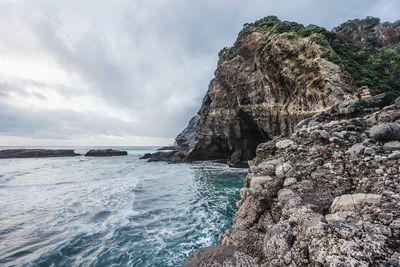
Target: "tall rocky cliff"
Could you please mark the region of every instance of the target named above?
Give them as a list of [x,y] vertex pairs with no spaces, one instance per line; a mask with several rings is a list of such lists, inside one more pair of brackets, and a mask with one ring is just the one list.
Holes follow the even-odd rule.
[[324,110],[339,102],[353,97],[354,88],[351,82],[338,66],[321,57],[323,52],[319,45],[308,38],[301,38],[289,33],[284,33],[269,37],[265,33],[253,32],[244,38],[235,48],[237,52],[232,56],[228,50],[222,51],[214,79],[211,82],[199,113],[200,117],[196,141],[189,154],[189,159],[197,160],[225,158],[234,163],[251,159],[255,156],[255,152],[257,145],[277,135],[286,135],[292,133],[294,124],[315,112]]
[[202,249],[196,252],[185,261],[184,266],[400,266],[400,167],[400,98],[394,99],[400,91],[400,22],[382,24],[376,17],[349,21],[330,31],[314,25],[304,26],[297,23],[282,21],[275,17],[267,17],[254,23],[244,25],[234,46],[221,51],[217,69],[198,114],[199,120],[194,134],[195,140],[189,148],[169,155],[176,160],[226,159],[235,166],[249,159],[249,173],[240,192],[241,197],[232,226],[220,238],[221,245]]
[[230,164],[239,165],[254,157],[257,145],[279,135],[287,135],[293,132],[293,126],[302,119],[314,113],[322,111],[342,101],[359,97],[355,88],[368,85],[373,93],[388,91],[393,95],[399,94],[400,82],[400,22],[392,23],[380,23],[379,19],[369,17],[363,20],[349,21],[330,31],[314,25],[305,26],[292,22],[281,21],[276,17],[270,16],[251,24],[245,25],[233,47],[223,49],[220,53],[215,77],[211,82],[198,114],[199,120],[195,135],[195,140],[188,151],[179,157],[188,160],[227,159]]

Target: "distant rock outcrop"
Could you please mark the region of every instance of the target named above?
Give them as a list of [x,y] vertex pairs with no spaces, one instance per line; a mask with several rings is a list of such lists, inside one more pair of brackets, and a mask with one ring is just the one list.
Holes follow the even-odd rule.
[[85,157],[103,157],[120,156],[124,156],[128,155],[127,151],[122,151],[111,149],[107,149],[103,150],[92,150],[88,151],[85,155]]
[[80,156],[80,154],[74,152],[74,150],[61,150],[41,149],[8,149],[4,150],[0,150],[0,158],[34,158],[55,157],[67,157]]

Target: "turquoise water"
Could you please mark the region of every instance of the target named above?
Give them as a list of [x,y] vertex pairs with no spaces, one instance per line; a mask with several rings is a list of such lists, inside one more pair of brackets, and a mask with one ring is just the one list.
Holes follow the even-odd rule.
[[[239,190],[242,186],[245,170],[231,169],[225,166],[207,163],[185,164],[147,163],[138,156],[155,148],[130,148],[128,157],[96,158],[88,158],[4,159],[0,160],[0,266],[179,266],[185,258],[195,249],[217,243],[219,235],[230,225],[235,209],[235,203],[239,197]],[[88,148],[81,148],[80,153]]]

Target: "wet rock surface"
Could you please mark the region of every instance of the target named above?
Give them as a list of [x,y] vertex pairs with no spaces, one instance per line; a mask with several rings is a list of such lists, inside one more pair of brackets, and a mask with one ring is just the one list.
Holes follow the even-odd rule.
[[[375,105],[366,105],[340,113],[337,106],[329,110],[317,114],[296,126],[293,134],[288,138],[277,137],[258,146],[255,159],[250,162],[249,174],[246,179],[232,227],[220,237],[221,245],[232,246],[252,257],[257,266],[400,266],[400,151],[398,147],[397,126],[400,121],[400,108],[387,102],[389,106]],[[367,99],[372,103],[375,99]]]
[[126,156],[128,155],[127,151],[123,151],[111,149],[107,149],[103,150],[92,150],[88,151],[85,155],[85,157],[103,157],[120,156]]
[[74,152],[74,150],[60,150],[40,149],[8,149],[4,150],[0,150],[0,158],[32,158],[53,157],[63,157],[80,156],[80,154]]

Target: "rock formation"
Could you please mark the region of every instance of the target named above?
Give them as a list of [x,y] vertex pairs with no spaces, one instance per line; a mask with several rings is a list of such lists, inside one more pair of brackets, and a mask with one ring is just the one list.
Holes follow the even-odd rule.
[[80,156],[80,154],[75,153],[74,150],[60,150],[40,149],[8,149],[4,150],[0,150],[0,158],[32,158],[53,157],[63,157]]
[[92,150],[88,151],[85,155],[85,157],[103,157],[120,156],[124,156],[128,155],[127,151],[122,151],[111,149],[107,149],[103,150]]
[[[346,109],[350,101],[336,106],[326,112],[321,112],[299,123],[290,137],[277,137],[258,146],[256,158],[250,163],[250,170],[243,189],[232,227],[221,238],[221,244],[235,247],[253,258],[258,266],[400,266],[400,260],[400,150],[400,137],[398,133],[400,125],[400,108],[394,104],[384,107],[367,107],[360,102],[360,107],[356,109]],[[369,101],[376,103],[378,97]]]
[[186,266],[231,266],[224,261],[234,261],[234,252],[252,258],[256,266],[400,266],[400,118],[400,99],[393,100],[400,92],[400,22],[382,23],[376,18],[349,21],[330,31],[314,25],[304,26],[297,23],[282,21],[275,17],[267,17],[254,23],[244,25],[234,46],[221,51],[217,69],[198,113],[200,117],[194,144],[188,149],[155,156],[159,159],[172,161],[226,159],[231,165],[240,166],[249,160],[249,173],[240,192],[241,197],[232,227],[220,237],[221,246],[200,250],[185,262]]
[[320,47],[309,39],[301,38],[285,33],[268,38],[266,34],[255,32],[248,35],[237,47],[237,54],[233,57],[227,52],[222,52],[214,78],[211,83],[200,110],[200,120],[195,144],[189,152],[188,158],[194,160],[217,159],[224,158],[234,164],[251,159],[255,156],[255,151],[258,144],[266,141],[277,135],[286,135],[293,132],[293,125],[313,113],[325,110],[335,104],[353,97],[354,89],[338,66],[321,57],[323,53]]
[[[153,155],[152,160],[185,161],[223,159],[233,166],[244,166],[254,157],[257,145],[279,135],[287,135],[293,132],[293,126],[299,121],[317,112],[323,111],[342,101],[368,96],[370,91],[364,85],[370,86],[373,93],[388,91],[393,95],[399,94],[400,83],[400,45],[400,22],[390,23],[381,23],[379,19],[370,17],[362,20],[354,20],[344,23],[331,31],[315,25],[304,26],[293,22],[281,21],[276,17],[271,16],[249,24],[245,24],[233,47],[224,49],[220,52],[218,65],[198,114],[192,119],[187,128],[177,137],[176,142],[179,146],[175,152],[168,155],[160,153]],[[361,87],[361,92],[356,91],[356,87]]]

